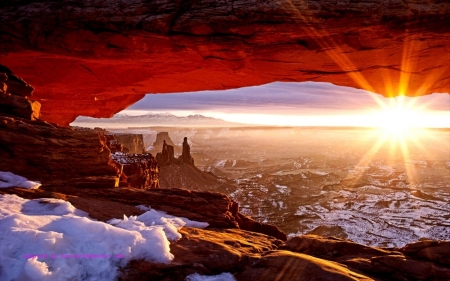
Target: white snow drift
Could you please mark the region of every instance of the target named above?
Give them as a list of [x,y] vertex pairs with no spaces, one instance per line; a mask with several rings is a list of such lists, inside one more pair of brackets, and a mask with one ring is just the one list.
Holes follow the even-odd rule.
[[0,171],[0,188],[19,187],[29,189],[36,189],[40,187],[42,183],[34,181],[30,181],[24,177],[16,175],[10,172],[6,172]]
[[139,216],[126,217],[122,220],[114,219],[107,223],[96,221],[88,217],[86,213],[77,209],[68,202],[57,199],[43,199],[27,200],[14,195],[0,195],[0,280],[25,280],[29,281],[38,280],[115,280],[118,275],[118,268],[126,265],[131,259],[143,259],[149,261],[164,263],[170,262],[175,257],[170,253],[169,240],[173,241],[181,237],[177,230],[184,226],[185,222],[180,219],[155,210],[151,210]]

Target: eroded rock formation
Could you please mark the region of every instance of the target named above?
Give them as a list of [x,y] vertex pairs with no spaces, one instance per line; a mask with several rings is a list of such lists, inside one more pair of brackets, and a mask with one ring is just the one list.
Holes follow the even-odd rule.
[[187,140],[187,137],[184,137],[183,143],[182,146],[182,153],[178,159],[180,163],[184,163],[185,164],[194,166],[194,160],[190,152],[190,146]]
[[145,153],[145,148],[142,134],[114,134],[116,140],[120,142],[124,147],[127,153],[138,154]]
[[106,144],[106,139],[102,133],[91,130],[77,130],[70,128],[63,128],[41,121],[32,121],[16,117],[14,118],[0,115],[0,170],[13,172],[31,179],[40,181],[44,184],[52,184],[63,186],[68,184],[72,186],[97,188],[102,187],[112,188],[118,186],[120,170],[111,163],[109,150]]
[[23,80],[8,69],[0,67],[0,85],[0,171],[8,171],[35,180],[41,181],[45,185],[57,185],[64,186],[69,184],[74,187],[112,188],[118,185],[121,170],[113,165],[109,158],[110,152],[106,144],[106,138],[103,132],[86,129],[63,128],[38,119],[39,115],[40,104],[25,97],[31,94],[33,88]]
[[219,90],[267,83],[275,81],[324,81],[368,90],[388,96],[401,94],[420,95],[436,92],[450,93],[449,57],[450,35],[450,2],[441,0],[423,1],[293,1],[249,1],[162,1],[76,1],[64,0],[55,2],[41,1],[6,1],[0,5],[0,54],[0,63],[9,67],[36,87],[34,97],[42,103],[42,118],[65,126],[78,115],[108,117],[140,99],[147,93],[162,93],[207,90]]
[[[125,134],[117,135],[108,133],[106,135],[106,143],[111,152],[111,158],[116,166],[121,170],[119,186],[122,187],[130,187],[142,189],[158,188],[160,184],[159,181],[159,167],[153,155],[145,152],[142,135],[130,134]],[[135,150],[140,150],[140,153],[129,153],[130,149],[127,147],[130,147]]]
[[160,166],[168,166],[172,164],[177,164],[179,163],[178,159],[175,158],[174,153],[174,146],[172,145],[168,145],[166,141],[167,140],[163,140],[162,149],[161,147],[161,152],[160,152],[156,154],[156,160]]
[[157,188],[160,186],[159,177],[159,168],[157,163],[154,157],[150,153],[136,154],[132,154],[120,152],[116,152],[110,156],[115,162],[119,163],[123,167],[123,171],[120,178],[120,186],[126,187],[130,187],[142,189],[146,189]]
[[27,99],[26,96],[30,96],[34,88],[29,85],[20,78],[15,75],[7,68],[0,65],[0,114],[8,116],[13,116],[23,118],[29,120],[35,120],[39,118],[41,104],[36,101]]
[[161,188],[183,188],[192,190],[203,191],[228,192],[236,188],[230,184],[224,179],[219,179],[217,176],[210,172],[201,171],[194,164],[194,160],[190,152],[190,147],[185,136],[181,154],[177,159],[174,155],[174,146],[168,144],[163,140],[162,150],[156,154],[156,160],[160,167],[159,172]]
[[161,132],[157,133],[156,139],[153,143],[153,150],[157,151],[161,151],[163,148],[164,142],[168,145],[175,147],[176,147],[169,135],[168,132]]

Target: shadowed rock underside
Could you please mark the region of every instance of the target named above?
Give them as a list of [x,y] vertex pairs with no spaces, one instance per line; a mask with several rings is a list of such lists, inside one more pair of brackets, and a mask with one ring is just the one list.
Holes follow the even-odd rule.
[[0,41],[0,64],[6,65],[37,88],[33,98],[42,103],[41,118],[62,125],[67,125],[78,116],[108,117],[142,98],[147,93],[163,93],[206,90],[219,90],[256,85],[277,81],[322,81],[369,90],[387,96],[406,94],[411,96],[429,94],[435,92],[450,93],[450,32],[450,3],[446,1],[363,1],[240,1],[146,1],[142,0],[128,1],[113,0],[75,1],[65,0],[56,2],[38,1],[10,1],[0,4]]

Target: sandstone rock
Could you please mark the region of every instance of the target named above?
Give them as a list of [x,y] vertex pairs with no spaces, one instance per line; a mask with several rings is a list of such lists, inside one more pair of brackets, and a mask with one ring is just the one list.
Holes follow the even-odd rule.
[[165,144],[175,147],[175,145],[171,139],[168,133],[169,132],[160,132],[158,133],[157,134],[156,139],[153,143],[153,150],[157,151],[161,151],[163,147],[164,141],[167,143]]
[[114,134],[116,140],[122,144],[126,149],[127,147],[127,153],[136,154],[140,154],[145,152],[145,148],[142,134]]
[[31,100],[21,96],[13,95],[6,93],[0,93],[0,114],[4,115],[15,116],[26,119],[31,120],[35,120],[39,118],[41,104],[39,102]]
[[[157,188],[144,190],[129,188],[117,188],[106,191],[101,189],[84,189],[70,188],[70,185],[64,188],[64,193],[70,195],[82,197],[90,197],[102,200],[106,200],[134,206],[139,205],[149,205],[155,209],[164,211],[172,215],[184,217],[194,220],[208,222],[212,228],[240,228],[244,230],[252,231],[285,239],[286,235],[276,227],[266,224],[253,223],[249,222],[250,218],[245,218],[246,222],[245,221],[241,227],[238,222],[243,220],[243,215],[239,213],[238,204],[224,194],[213,192],[201,192],[182,189],[159,189]],[[46,188],[46,191],[59,192],[60,188],[53,186]]]
[[[278,228],[277,226],[268,224],[261,223],[257,221],[253,220],[253,219],[238,212],[238,209],[235,213],[235,219],[239,226],[239,228],[254,232],[263,233],[270,236],[274,237],[283,241],[287,241],[287,235]],[[238,207],[236,202],[234,206]]]
[[[213,191],[218,192],[222,191],[235,189],[235,187],[229,184],[218,179],[214,174],[206,172],[200,170],[196,167],[191,165],[177,164],[176,161],[174,165],[160,165],[160,179],[162,188],[181,188],[199,191]],[[158,159],[157,157],[158,163],[162,163]]]
[[113,187],[117,186],[120,171],[111,165],[110,152],[105,143],[104,134],[90,130],[77,130],[58,127],[42,121],[31,121],[23,119],[0,116],[0,170],[7,171],[36,180],[41,181],[44,185],[48,184],[57,183],[63,186],[71,182],[79,187],[94,186]]
[[150,262],[140,261],[132,261],[123,271],[122,280],[184,280],[186,276],[195,273],[208,275],[224,272],[235,272],[241,270],[264,252],[270,250],[276,249],[281,242],[269,236],[245,231],[237,229],[220,229],[208,230],[188,228],[183,228],[180,232],[183,237],[177,241],[170,244],[171,251],[176,258],[169,264],[155,264]]
[[18,96],[27,97],[31,96],[34,90],[34,87],[33,87],[26,82],[20,77],[14,74],[9,68],[5,66],[0,64],[0,73],[2,73],[2,78],[0,78],[0,81],[5,83],[10,94]]
[[327,238],[315,235],[304,235],[291,238],[283,248],[290,251],[302,253],[315,256],[317,257],[330,259],[330,258],[350,255],[358,255],[359,257],[368,256],[380,256],[392,254],[392,253],[378,248],[366,246],[347,240],[331,237]]
[[99,117],[108,117],[140,99],[147,93],[162,93],[207,90],[219,90],[264,84],[276,81],[321,81],[363,89],[389,96],[404,94],[412,96],[434,93],[450,93],[450,80],[447,74],[450,61],[448,54],[450,16],[450,3],[446,1],[363,1],[249,1],[168,1],[160,2],[139,0],[128,6],[122,1],[76,1],[64,0],[55,2],[29,1],[5,1],[0,7],[1,63],[8,66],[37,88],[34,95],[43,105],[42,119],[66,125],[80,115]]
[[251,280],[270,281],[274,280],[299,281],[323,281],[358,280],[375,280],[366,276],[354,272],[343,265],[325,260],[302,254],[295,253],[287,251],[274,251],[262,256],[260,260],[250,266],[236,276],[236,280]]
[[117,152],[111,155],[113,160],[123,166],[123,174],[120,178],[127,182],[129,186],[135,188],[144,189],[159,188],[159,168],[157,163],[154,157],[150,154],[130,154]]
[[35,120],[39,118],[41,106],[39,102],[27,99],[23,93],[29,90],[28,95],[31,95],[33,88],[19,77],[15,75],[7,68],[1,65],[0,66],[0,114],[3,115],[15,116],[31,120]]
[[165,140],[163,140],[163,142],[161,152],[156,154],[156,160],[160,166],[167,166],[173,164],[179,164],[179,160],[175,158],[174,153],[174,146],[170,145],[167,144]]
[[[314,235],[306,235],[290,239],[281,249],[284,249],[309,255],[333,261],[349,266],[350,270],[363,272],[366,275],[378,280],[446,280],[450,278],[450,269],[443,264],[439,264],[441,259],[434,259],[435,262],[423,261],[427,258],[419,258],[412,256],[405,255],[401,252],[370,247],[355,243],[351,241],[331,237],[327,238]],[[420,248],[419,252],[440,252],[440,257],[443,257],[444,253],[448,254],[450,250],[444,248],[447,242],[442,241],[442,249],[434,248],[438,243],[425,243],[418,247],[421,242],[410,244],[404,247],[404,251],[414,254]],[[428,257],[437,258],[431,254]]]
[[180,162],[186,164],[194,166],[194,160],[191,155],[190,150],[190,146],[187,140],[187,137],[184,137],[184,140],[182,146],[182,153],[178,159]]
[[442,264],[442,265],[450,267],[450,241],[442,241],[424,240],[426,241],[421,241],[414,243],[409,244],[398,250],[408,256],[413,257],[417,259],[425,260]]
[[[346,232],[345,233],[345,229],[340,226],[325,226],[321,225],[308,232],[307,234],[309,234],[327,237],[332,236],[337,238],[346,239],[348,236]],[[324,190],[331,187],[328,186],[327,188],[323,188],[323,190]]]
[[115,135],[109,134],[105,134],[106,142],[107,145],[111,152],[111,153],[122,152],[126,153],[129,151],[125,149],[122,143],[121,143],[116,139]]
[[143,142],[142,135],[125,134],[121,136],[121,140],[129,145],[134,150],[140,150],[140,154],[132,153],[128,153],[129,149],[116,139],[118,135],[109,134],[105,135],[107,145],[112,152],[111,156],[112,164],[120,170],[120,178],[119,187],[130,187],[142,189],[158,188],[160,184],[159,179],[159,167],[153,155],[149,153],[143,153]]

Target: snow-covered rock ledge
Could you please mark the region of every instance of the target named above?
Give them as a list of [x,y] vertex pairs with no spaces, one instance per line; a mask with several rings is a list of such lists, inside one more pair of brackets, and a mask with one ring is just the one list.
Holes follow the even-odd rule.
[[[132,216],[121,219],[113,219],[106,223],[89,218],[87,213],[77,209],[70,203],[59,199],[41,199],[27,200],[14,195],[0,195],[0,262],[2,269],[0,273],[0,280],[115,280],[118,276],[119,268],[125,266],[130,260],[142,260],[161,263],[170,263],[174,257],[169,248],[170,242],[180,239],[182,235],[177,231],[187,223],[181,219],[152,209],[139,216]],[[191,221],[192,226],[207,226],[207,224]]]
[[31,181],[24,177],[15,174],[10,172],[6,172],[0,171],[0,188],[4,188],[17,187],[29,189],[36,189],[40,187],[41,183],[37,181]]

